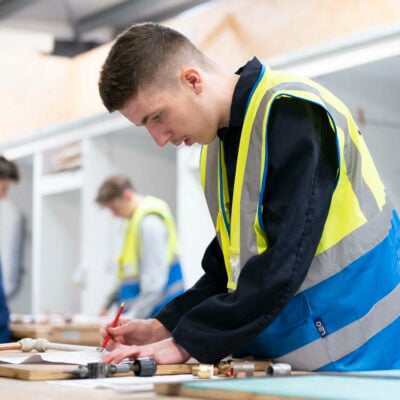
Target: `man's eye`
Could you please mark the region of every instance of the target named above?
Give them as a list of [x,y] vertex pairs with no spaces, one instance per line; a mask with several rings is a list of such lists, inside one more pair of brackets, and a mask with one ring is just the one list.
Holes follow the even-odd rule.
[[163,113],[164,112],[160,112],[160,113],[155,115],[152,119],[153,122],[160,122],[162,121]]

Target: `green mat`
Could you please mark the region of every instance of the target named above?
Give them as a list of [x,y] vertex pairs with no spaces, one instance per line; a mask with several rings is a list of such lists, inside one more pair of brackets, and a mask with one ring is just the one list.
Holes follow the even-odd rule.
[[286,377],[268,377],[241,379],[227,379],[190,382],[183,383],[181,386],[201,391],[206,390],[219,390],[223,391],[251,393],[261,395],[287,396],[326,400],[400,400],[400,371],[382,371],[378,372],[374,372],[372,377],[367,374],[361,377],[341,375],[302,375]]

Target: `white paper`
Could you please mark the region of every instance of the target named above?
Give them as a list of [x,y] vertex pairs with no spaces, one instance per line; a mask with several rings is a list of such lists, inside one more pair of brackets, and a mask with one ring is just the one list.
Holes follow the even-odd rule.
[[19,364],[27,364],[45,362],[69,364],[85,364],[93,362],[101,362],[103,353],[99,351],[93,350],[86,351],[60,351],[37,353],[21,353],[21,356],[2,356],[0,352],[0,363]]
[[114,377],[95,379],[85,379],[63,380],[55,380],[47,381],[48,383],[92,389],[96,388],[99,389],[111,389],[120,392],[129,392],[150,391],[154,389],[154,384],[159,383],[178,383],[180,382],[199,379],[198,377],[191,374],[183,374],[181,375],[157,375],[150,377],[138,377],[134,376]]

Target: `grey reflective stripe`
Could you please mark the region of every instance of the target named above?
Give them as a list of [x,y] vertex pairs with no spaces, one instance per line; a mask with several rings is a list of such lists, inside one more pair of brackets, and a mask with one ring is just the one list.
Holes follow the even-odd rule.
[[178,254],[174,254],[173,258],[170,264],[169,270],[171,270],[174,265],[179,262],[179,256]]
[[[165,301],[172,296],[177,295],[180,291],[184,290],[183,282],[182,281],[178,281],[173,284],[169,286],[166,288],[167,290],[163,292],[161,297],[159,301],[157,301],[156,307],[160,306]],[[131,299],[124,299],[125,307],[128,311],[134,304],[138,299],[139,294],[135,297]]]
[[176,294],[184,289],[183,283],[182,281],[178,281],[167,287],[167,289],[163,294],[161,301],[158,303],[161,303],[167,299],[171,296]]
[[346,236],[338,243],[332,247],[316,256],[313,260],[308,274],[297,292],[299,293],[325,280],[334,275],[377,245],[386,237],[391,226],[392,211],[392,207],[390,203],[386,203],[381,213],[372,218],[366,223],[350,234]]
[[[176,294],[180,291],[184,290],[184,286],[183,281],[181,278],[180,280],[175,282],[171,285],[167,286],[163,293],[162,300],[159,302],[160,304],[171,296],[175,295]],[[169,267],[169,273],[174,265],[179,262],[179,258],[178,255],[175,255],[173,260]]]
[[[263,134],[267,128],[262,126],[264,120],[266,107],[273,94],[273,91],[267,91],[261,100],[255,116],[250,137],[249,146],[249,150],[247,154],[246,165],[243,178],[244,188],[241,192],[240,217],[240,240],[241,244],[240,249],[240,270],[245,265],[249,258],[258,253],[256,235],[254,224],[256,219],[259,206],[260,186],[260,182],[262,171],[262,162],[261,158],[262,154],[262,144]],[[265,149],[267,153],[267,138]],[[247,191],[247,187],[252,189]],[[267,164],[264,168],[268,168]]]
[[355,193],[360,203],[360,207],[367,219],[368,219],[375,215],[380,211],[376,200],[373,194],[364,180],[362,176],[361,167],[361,163],[362,157],[360,153],[351,138],[348,128],[348,123],[347,118],[328,102],[316,87],[299,82],[286,82],[273,87],[273,91],[290,90],[300,90],[313,93],[317,95],[321,101],[321,104],[328,110],[336,124],[341,128],[344,133],[344,156],[349,179]]
[[313,371],[321,368],[329,363],[334,362],[351,353],[359,348],[375,335],[388,326],[400,316],[398,304],[400,304],[400,284],[394,290],[384,297],[371,308],[369,312],[359,319],[339,330],[323,338],[317,340],[274,360],[291,364],[294,369]]
[[124,304],[124,306],[125,310],[129,310],[137,300],[137,297],[135,297],[131,299],[125,299],[123,300]]
[[220,141],[218,138],[211,143],[207,146],[206,166],[205,187],[205,195],[207,200],[207,204],[214,223],[215,225],[217,217],[219,208],[218,195],[218,163],[218,157]]
[[[204,190],[207,204],[214,226],[216,225],[217,221],[217,217],[219,209],[218,190],[218,157],[220,141],[217,137],[215,140],[206,146],[207,152],[205,159],[206,159],[205,185]],[[217,231],[217,237],[219,244],[222,250],[222,242],[220,234]]]
[[129,277],[124,277],[122,281],[122,284],[130,284],[139,283],[139,280],[137,276],[127,276]]

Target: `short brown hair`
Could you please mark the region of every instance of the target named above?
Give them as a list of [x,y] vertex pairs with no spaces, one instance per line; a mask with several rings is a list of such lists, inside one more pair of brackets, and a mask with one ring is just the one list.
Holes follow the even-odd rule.
[[179,62],[190,59],[196,61],[201,65],[205,67],[209,64],[209,60],[183,35],[176,30],[154,23],[147,22],[133,25],[118,36],[109,53],[102,67],[99,82],[99,90],[104,106],[111,112],[122,109],[127,101],[137,95],[139,88],[151,83],[158,82],[163,78],[163,82],[172,82],[173,78],[170,67],[179,65]]
[[116,176],[111,176],[104,181],[100,187],[95,201],[100,205],[104,205],[112,201],[117,198],[122,197],[123,193],[125,189],[129,189],[134,190],[134,188],[129,178],[125,176],[121,175],[114,175]]
[[17,182],[19,181],[19,173],[16,164],[2,156],[0,156],[0,179],[9,179],[14,181]]

